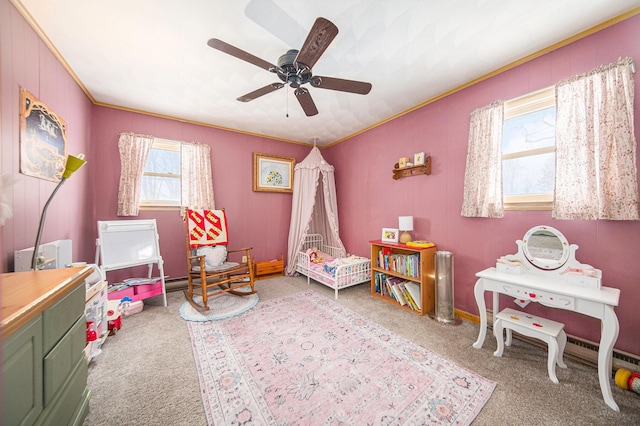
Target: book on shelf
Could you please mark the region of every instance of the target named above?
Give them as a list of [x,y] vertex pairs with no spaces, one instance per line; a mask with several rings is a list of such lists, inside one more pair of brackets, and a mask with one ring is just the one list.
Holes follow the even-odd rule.
[[389,292],[389,287],[387,281],[387,275],[383,273],[376,272],[375,277],[375,292],[383,296],[392,296]]
[[155,283],[161,279],[158,277],[153,277],[151,278],[130,278],[122,280],[122,284],[123,283],[129,286],[151,284]]
[[400,278],[396,277],[388,277],[387,282],[389,285],[392,294],[397,302],[401,305],[406,305],[407,301],[401,289],[399,288],[398,284],[404,281]]
[[129,288],[129,285],[122,283],[116,283],[112,284],[109,284],[107,289],[108,293],[109,293],[126,289],[127,288]]
[[380,267],[386,270],[397,272],[403,275],[411,277],[419,278],[420,274],[420,254],[416,253],[412,254],[406,254],[389,252],[389,249],[384,248],[379,251],[378,259],[378,263]]
[[422,309],[421,302],[421,291],[420,284],[410,281],[406,281],[404,284],[406,289],[415,303],[419,311]]
[[418,310],[418,308],[415,302],[408,291],[405,285],[408,281],[404,281],[396,285],[398,286],[398,287],[402,292],[407,302],[407,305],[413,310]]

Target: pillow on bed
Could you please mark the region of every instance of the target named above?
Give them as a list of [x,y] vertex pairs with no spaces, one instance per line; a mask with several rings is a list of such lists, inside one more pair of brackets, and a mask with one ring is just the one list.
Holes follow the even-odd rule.
[[212,246],[199,247],[197,250],[197,256],[205,255],[205,264],[207,268],[213,268],[221,266],[226,260],[227,256],[227,251],[226,247],[222,245]]

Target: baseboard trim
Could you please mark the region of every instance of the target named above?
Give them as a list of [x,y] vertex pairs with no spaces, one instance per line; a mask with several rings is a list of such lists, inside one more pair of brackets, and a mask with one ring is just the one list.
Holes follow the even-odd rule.
[[[597,368],[599,344],[573,335],[567,334],[567,344],[565,348],[565,355],[578,362],[595,367]],[[613,348],[612,367],[614,373],[620,368],[624,368],[633,371],[640,371],[640,356]],[[546,344],[535,339],[513,332],[513,337],[536,346],[546,348]],[[462,318],[473,323],[479,324],[480,320],[479,316],[455,309],[455,314]],[[493,329],[493,314],[492,310],[487,310],[487,322],[489,327]]]

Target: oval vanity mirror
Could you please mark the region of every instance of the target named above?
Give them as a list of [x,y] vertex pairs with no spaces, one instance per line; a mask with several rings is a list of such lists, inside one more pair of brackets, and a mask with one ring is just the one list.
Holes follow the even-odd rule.
[[537,226],[530,229],[525,235],[523,241],[523,245],[525,257],[535,266],[542,269],[551,270],[561,268],[567,261],[570,254],[569,243],[562,233],[554,228],[546,226]]

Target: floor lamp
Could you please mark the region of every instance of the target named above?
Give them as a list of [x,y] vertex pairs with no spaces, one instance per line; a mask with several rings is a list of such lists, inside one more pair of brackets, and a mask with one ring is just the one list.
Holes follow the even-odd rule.
[[41,216],[32,258],[32,270],[37,270],[37,263],[39,247],[47,210],[48,206],[59,189],[66,180],[70,178],[72,174],[85,164],[84,155],[82,153],[77,157],[68,154],[62,177],[60,181],[55,188],[44,206]]

